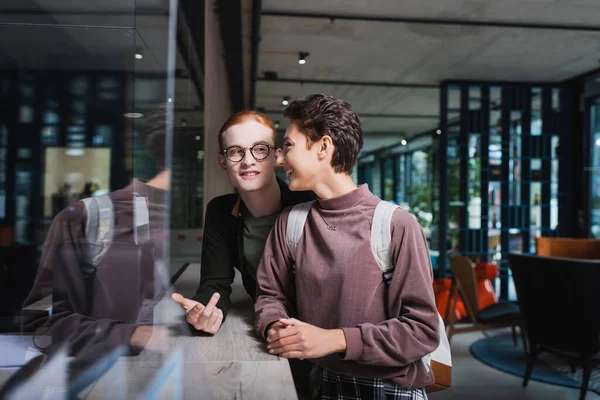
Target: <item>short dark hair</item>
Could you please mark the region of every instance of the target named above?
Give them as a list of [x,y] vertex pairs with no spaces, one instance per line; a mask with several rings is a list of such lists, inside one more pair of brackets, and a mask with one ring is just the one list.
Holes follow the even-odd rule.
[[357,114],[348,103],[328,95],[320,94],[314,94],[292,101],[283,113],[307,138],[309,147],[324,136],[330,136],[334,145],[334,152],[331,162],[334,172],[350,174],[356,162],[363,145],[363,136],[361,124]]
[[141,137],[142,141],[146,147],[156,168],[160,172],[166,168],[165,153],[167,122],[168,113],[173,111],[169,109],[166,104],[161,104],[154,108],[146,117],[141,132]]

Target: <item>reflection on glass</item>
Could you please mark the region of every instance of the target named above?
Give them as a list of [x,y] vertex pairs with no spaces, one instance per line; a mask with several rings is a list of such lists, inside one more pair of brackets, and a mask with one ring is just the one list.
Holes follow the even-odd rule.
[[468,94],[469,98],[469,110],[477,110],[481,108],[481,87],[479,86],[469,86],[469,90]]
[[532,136],[538,136],[542,134],[542,121],[541,117],[542,107],[542,88],[531,88],[531,125],[530,130]]
[[403,153],[396,158],[397,166],[397,177],[398,175],[397,184],[397,190],[396,197],[399,204],[405,204],[407,201],[407,183],[405,170],[406,168],[406,157]]
[[460,87],[456,86],[449,86],[447,91],[448,95],[448,109],[455,110],[459,110],[461,106],[461,102]]
[[481,186],[481,165],[480,142],[480,134],[471,134],[469,137],[469,143],[468,152],[469,156],[468,169],[468,200],[468,227],[471,229],[481,229],[481,198],[480,194]]
[[591,114],[590,123],[591,140],[590,147],[590,160],[591,182],[590,215],[591,219],[590,228],[590,235],[595,238],[600,238],[600,99],[598,99],[591,105],[590,116]]
[[381,177],[381,170],[378,165],[377,165],[372,168],[372,185],[373,189],[372,192],[377,195],[377,196],[382,197]]
[[389,158],[383,162],[382,166],[383,172],[383,185],[384,183],[383,192],[383,200],[390,201],[395,201],[394,194],[394,173],[393,169],[394,167],[393,163],[393,159]]

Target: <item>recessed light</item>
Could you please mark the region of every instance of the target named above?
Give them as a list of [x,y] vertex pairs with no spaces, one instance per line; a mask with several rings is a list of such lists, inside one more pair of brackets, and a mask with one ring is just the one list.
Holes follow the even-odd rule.
[[301,66],[302,65],[306,64],[306,59],[309,55],[309,53],[307,52],[299,52],[299,58],[298,62]]
[[201,138],[198,134],[196,137],[195,135],[195,140],[198,141],[200,141]]
[[401,142],[402,145],[405,146],[407,145],[407,140],[403,139]]
[[275,121],[274,124],[274,126],[277,130],[280,126],[279,121]]
[[139,60],[143,59],[143,52],[142,47],[137,47],[136,50],[135,54],[135,58]]
[[283,106],[287,106],[289,103],[290,98],[287,96],[283,98],[282,103]]
[[169,104],[170,103],[172,102],[172,98],[170,96],[168,99]]
[[441,135],[442,131],[439,129],[437,131],[436,129],[436,134]]
[[132,112],[131,113],[127,113],[123,114],[125,118],[130,118],[134,119],[143,117],[143,115],[142,113]]

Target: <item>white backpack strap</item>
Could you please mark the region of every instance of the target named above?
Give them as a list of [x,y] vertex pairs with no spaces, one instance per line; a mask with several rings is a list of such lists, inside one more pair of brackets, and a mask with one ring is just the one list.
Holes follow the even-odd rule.
[[97,197],[87,198],[82,200],[85,206],[87,215],[86,226],[86,233],[87,251],[84,273],[92,276],[98,264],[112,242],[114,231],[114,210],[112,201],[108,195],[103,195]]
[[371,228],[371,248],[377,262],[383,274],[384,279],[387,283],[391,278],[394,267],[391,262],[389,252],[391,241],[391,229],[392,215],[399,206],[386,201],[380,201],[375,210]]
[[150,238],[149,214],[148,203],[148,198],[144,196],[141,196],[134,192],[134,201],[135,205],[134,210],[134,227],[133,225],[134,242],[137,246],[140,243],[147,242]]
[[288,247],[293,260],[295,261],[296,253],[298,244],[304,230],[304,226],[308,215],[314,201],[302,203],[293,206],[288,216],[286,235]]

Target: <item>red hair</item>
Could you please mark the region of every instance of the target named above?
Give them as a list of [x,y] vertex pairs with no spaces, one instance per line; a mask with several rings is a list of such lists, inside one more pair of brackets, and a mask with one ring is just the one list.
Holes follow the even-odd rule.
[[219,131],[218,138],[220,150],[223,150],[223,133],[232,126],[239,125],[250,120],[253,120],[263,125],[268,128],[272,131],[272,137],[275,149],[278,147],[278,143],[276,130],[272,121],[265,115],[256,111],[248,110],[244,110],[236,113],[229,117],[227,121],[223,124]]

